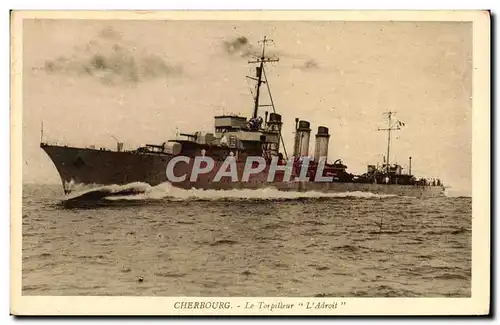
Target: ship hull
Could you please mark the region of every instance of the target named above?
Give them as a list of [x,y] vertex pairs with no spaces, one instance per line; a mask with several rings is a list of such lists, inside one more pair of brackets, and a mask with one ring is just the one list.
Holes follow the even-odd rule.
[[68,193],[74,184],[97,185],[108,185],[115,184],[120,185],[137,182],[144,182],[154,186],[166,181],[165,170],[165,166],[171,157],[166,156],[162,157],[155,155],[142,154],[130,152],[119,152],[86,148],[80,148],[60,146],[42,145],[42,149],[46,152],[54,164],[60,176],[64,190]]
[[[166,166],[174,156],[166,154],[160,154],[142,153],[126,151],[122,152],[41,144],[41,148],[46,152],[58,170],[65,193],[69,193],[78,185],[96,186],[109,185],[123,185],[136,182],[146,183],[153,186],[169,181],[166,174]],[[224,177],[218,182],[212,181],[222,162],[217,162],[212,172],[201,174],[192,181],[190,179],[192,168],[193,158],[189,164],[183,163],[176,164],[173,170],[175,176],[187,175],[186,180],[179,182],[171,182],[173,186],[186,189],[192,188],[221,190],[274,188],[283,191],[291,191],[302,192],[313,191],[326,193],[335,192],[367,192],[378,194],[417,197],[435,197],[444,195],[444,188],[440,186],[407,185],[342,182],[324,182],[298,181],[292,180],[288,182],[279,181],[284,175],[279,173],[272,183],[268,181],[268,167],[260,173],[251,175],[248,181],[234,181],[229,177]],[[237,163],[239,177],[243,174],[244,163]]]

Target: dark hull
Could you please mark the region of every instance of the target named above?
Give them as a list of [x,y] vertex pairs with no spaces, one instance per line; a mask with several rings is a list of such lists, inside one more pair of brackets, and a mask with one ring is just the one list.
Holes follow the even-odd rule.
[[[49,155],[60,175],[65,193],[69,193],[75,184],[94,185],[123,185],[136,182],[146,183],[152,186],[167,182],[166,169],[167,164],[173,156],[166,154],[122,152],[48,145],[42,144],[42,149]],[[222,178],[220,182],[212,182],[222,162],[217,162],[213,172],[200,175],[194,183],[189,180],[191,174],[192,164],[178,163],[173,171],[176,176],[187,175],[186,181],[171,184],[174,186],[187,189],[193,188],[222,190],[241,189],[256,189],[270,187],[285,191],[352,192],[370,192],[376,194],[382,194],[421,197],[432,197],[444,195],[444,188],[440,186],[394,185],[342,182],[313,182],[293,181],[281,182],[279,173],[273,182],[267,182],[268,173],[266,168],[262,173],[251,176],[248,182],[232,182],[229,177]],[[238,163],[238,178],[240,179],[243,172],[244,164]]]

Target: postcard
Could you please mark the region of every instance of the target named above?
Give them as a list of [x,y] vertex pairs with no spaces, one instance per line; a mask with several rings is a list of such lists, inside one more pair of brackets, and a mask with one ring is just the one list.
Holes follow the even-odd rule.
[[15,315],[433,315],[486,315],[490,307],[490,12],[483,11],[11,11],[11,41],[11,313]]

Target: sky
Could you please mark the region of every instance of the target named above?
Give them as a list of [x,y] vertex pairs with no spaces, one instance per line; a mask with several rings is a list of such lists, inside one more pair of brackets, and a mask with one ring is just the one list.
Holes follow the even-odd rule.
[[[310,152],[314,153],[314,135],[319,125],[330,127],[329,161],[341,158],[351,173],[364,173],[368,164],[381,163],[387,147],[387,134],[377,130],[387,125],[382,112],[396,111],[395,118],[406,125],[392,136],[391,161],[407,167],[408,157],[412,156],[412,171],[416,176],[438,177],[456,190],[471,191],[472,99],[472,24],[463,22],[221,21],[205,21],[45,20],[24,20],[23,33],[23,177],[25,182],[58,183],[60,178],[49,158],[39,147],[42,120],[45,141],[78,146],[115,147],[114,137],[125,143],[125,149],[132,149],[145,143],[160,143],[175,137],[175,132],[213,131],[213,115],[233,113],[251,117],[253,105],[250,89],[253,83],[244,76],[254,75],[254,66],[247,63],[258,49],[257,41],[265,35],[275,41],[269,47],[269,55],[280,58],[279,62],[270,64],[266,70],[277,112],[283,116],[283,137],[288,152],[292,152],[294,117],[310,121],[312,130]],[[264,95],[261,103],[268,104],[268,97]]]

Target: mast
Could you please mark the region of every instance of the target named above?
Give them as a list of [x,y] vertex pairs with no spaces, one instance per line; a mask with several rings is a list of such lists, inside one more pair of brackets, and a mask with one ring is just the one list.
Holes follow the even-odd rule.
[[[247,78],[257,81],[254,102],[254,107],[252,117],[254,119],[258,117],[258,111],[259,107],[272,107],[274,113],[276,113],[276,109],[274,103],[268,79],[266,73],[264,64],[272,62],[278,62],[280,58],[274,58],[266,57],[265,52],[267,42],[275,42],[265,36],[261,41],[257,43],[262,44],[262,52],[260,57],[253,60],[247,62],[253,64],[259,64],[256,68],[256,77],[247,76]],[[270,101],[270,105],[262,105],[259,103],[260,95],[260,88],[262,84],[266,84],[269,97]],[[280,127],[279,134],[280,141],[283,145],[283,148],[286,159],[287,157],[287,153],[285,145],[283,139],[282,133]]]
[[256,78],[250,78],[257,81],[256,88],[256,94],[254,100],[254,108],[252,118],[256,118],[258,114],[260,91],[261,84],[266,82],[262,79],[264,68],[264,63],[275,62],[279,61],[279,58],[274,59],[265,56],[265,47],[268,42],[273,42],[273,40],[269,39],[265,36],[262,40],[258,42],[262,44],[262,52],[261,57],[248,63],[257,63],[260,65],[256,69]]
[[387,174],[389,174],[390,168],[390,149],[391,131],[391,119],[393,112],[390,111],[387,113],[388,117],[388,130],[387,128],[388,133],[388,137],[387,154]]
[[384,112],[383,115],[387,115],[388,121],[388,127],[386,128],[380,128],[377,130],[382,131],[387,131],[388,133],[387,149],[386,168],[386,172],[389,176],[390,170],[390,151],[391,135],[391,131],[401,130],[401,125],[405,125],[402,122],[398,121],[393,125],[392,124],[392,116],[396,114],[396,112],[392,111],[387,111],[389,112]]

